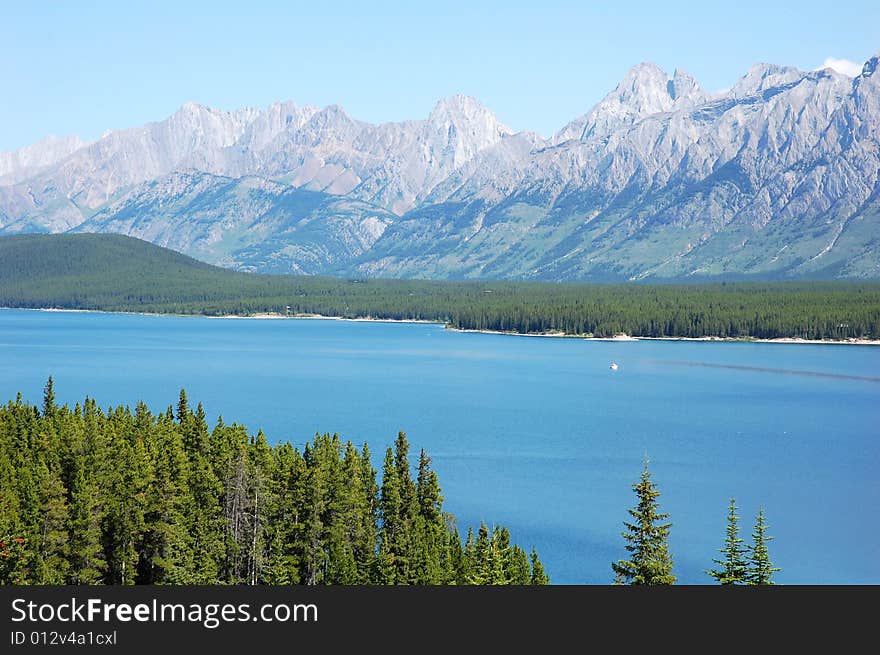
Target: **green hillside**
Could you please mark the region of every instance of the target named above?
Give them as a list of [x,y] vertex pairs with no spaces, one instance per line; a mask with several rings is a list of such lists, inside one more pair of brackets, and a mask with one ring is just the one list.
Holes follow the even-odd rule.
[[[134,311],[201,313],[231,312],[236,313],[283,307],[281,297],[290,294],[296,287],[291,278],[250,275],[209,265],[176,252],[135,238],[112,234],[73,234],[69,235],[19,235],[0,238],[0,303],[4,306],[33,308],[40,307]],[[250,303],[232,307],[229,303],[246,298]]]
[[680,285],[613,285],[480,281],[367,280],[318,277],[254,275],[213,267],[169,250],[129,237],[105,234],[20,235],[0,238],[0,307],[57,308],[218,315],[269,312],[336,316],[441,321],[455,328],[530,333],[558,332],[609,336],[620,333],[648,337],[693,337],[847,339],[880,337],[880,282],[750,282]]

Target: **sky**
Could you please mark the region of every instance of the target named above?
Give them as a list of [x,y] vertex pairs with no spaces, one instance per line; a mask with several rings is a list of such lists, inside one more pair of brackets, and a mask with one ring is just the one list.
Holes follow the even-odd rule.
[[75,134],[92,141],[109,129],[131,127],[165,118],[188,100],[226,110],[287,100],[318,106],[340,104],[351,117],[376,123],[426,117],[439,99],[459,93],[475,96],[513,130],[529,129],[547,137],[611,92],[630,66],[649,60],[671,73],[676,67],[689,72],[710,92],[728,88],[755,63],[770,62],[811,70],[832,63],[838,70],[858,71],[865,60],[880,51],[880,4],[877,0],[772,2],[603,2],[539,0],[409,2],[332,0],[308,2],[141,0],[86,3],[0,0],[0,151],[17,149],[47,136]]

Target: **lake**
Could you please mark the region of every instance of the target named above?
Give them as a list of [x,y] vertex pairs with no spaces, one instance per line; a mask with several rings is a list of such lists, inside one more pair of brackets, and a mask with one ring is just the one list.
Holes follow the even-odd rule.
[[759,505],[763,505],[769,525],[771,560],[783,569],[774,579],[786,584],[880,584],[880,368],[880,346],[652,341],[614,342],[460,333],[436,325],[324,320],[257,320],[0,310],[0,401],[19,393],[39,403],[47,376],[54,376],[58,402],[73,404],[89,394],[104,407],[144,400],[156,412],[176,403],[180,387],[185,387],[192,404],[202,400],[212,425],[221,412],[226,423],[243,423],[253,432],[262,428],[271,442],[288,440],[300,446],[317,432],[337,432],[346,440],[369,443],[380,471],[383,452],[401,429],[408,434],[414,454],[424,447],[432,457],[445,495],[445,509],[456,515],[462,532],[483,520],[508,525],[515,543],[536,547],[554,584],[611,583],[610,562],[625,556],[621,531],[636,498],[632,490],[646,456],[661,493],[661,509],[671,514],[670,548],[680,583],[713,583],[706,573],[723,542],[729,497],[738,499],[743,536],[748,542]]

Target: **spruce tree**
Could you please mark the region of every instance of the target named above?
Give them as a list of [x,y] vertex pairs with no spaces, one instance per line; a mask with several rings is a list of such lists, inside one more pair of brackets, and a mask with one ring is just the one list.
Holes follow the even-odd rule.
[[724,544],[720,551],[724,555],[722,559],[712,560],[719,565],[719,569],[706,571],[709,575],[713,577],[722,585],[736,585],[745,583],[747,571],[747,565],[746,558],[747,550],[743,544],[745,542],[738,536],[739,532],[737,510],[734,498],[731,497],[728,516],[728,522]]
[[420,453],[417,481],[418,516],[416,536],[418,543],[416,573],[419,584],[438,584],[444,579],[444,562],[446,554],[446,524],[442,509],[442,496],[437,476],[430,466],[431,460],[423,448]]
[[491,584],[491,570],[492,560],[490,532],[485,522],[481,522],[471,553],[470,574],[469,584],[480,585]]
[[401,500],[397,469],[392,450],[389,446],[386,451],[383,468],[382,484],[380,494],[379,509],[381,518],[380,543],[377,566],[377,579],[380,584],[396,584],[400,582],[397,575],[397,545],[402,527],[399,520]]
[[54,388],[54,382],[52,377],[50,375],[44,388],[43,399],[43,417],[49,417],[55,414],[56,404]]
[[630,554],[630,559],[612,563],[612,568],[615,574],[615,582],[637,585],[673,585],[676,579],[672,572],[673,562],[668,549],[668,537],[671,523],[663,523],[670,515],[658,512],[658,499],[660,492],[652,481],[646,459],[640,481],[631,486],[639,499],[635,508],[627,511],[633,518],[634,522],[624,522],[626,529],[622,534],[627,543],[625,547]]
[[531,574],[529,558],[525,551],[515,544],[511,550],[508,573],[511,585],[526,585],[530,584]]
[[46,470],[42,483],[41,496],[41,518],[39,534],[39,553],[40,569],[36,578],[37,584],[60,585],[65,583],[68,570],[68,534],[67,530],[69,515],[65,488],[58,472]]
[[188,402],[187,395],[184,388],[181,388],[179,394],[179,398],[177,406],[176,417],[179,423],[184,423],[189,416]]
[[465,541],[461,551],[461,555],[460,564],[456,581],[460,585],[466,585],[471,584],[471,579],[475,571],[476,551],[476,546],[473,528],[469,527],[467,532]]
[[531,561],[531,569],[530,585],[537,586],[549,585],[550,581],[538,556],[536,549],[532,548],[530,559]]
[[489,576],[488,583],[494,585],[506,585],[510,584],[510,562],[511,552],[509,531],[504,527],[496,527],[493,531],[490,547],[489,570]]
[[101,582],[106,564],[102,551],[100,525],[101,516],[98,501],[98,490],[93,482],[80,470],[73,481],[71,491],[71,501],[68,516],[68,549],[70,560],[68,584],[96,584]]
[[307,466],[303,519],[304,529],[303,533],[304,551],[302,559],[302,579],[305,584],[313,585],[323,583],[327,564],[328,553],[326,547],[325,538],[330,529],[328,522],[329,517],[328,506],[331,498],[329,490],[332,482],[329,468],[324,460],[327,453],[320,435],[316,435],[314,447],[305,449],[304,459]]
[[782,570],[772,566],[766,542],[772,541],[772,537],[767,534],[767,525],[764,517],[763,508],[759,508],[753,535],[753,544],[749,547],[748,568],[746,575],[746,585],[771,585],[776,584],[771,580],[773,573]]

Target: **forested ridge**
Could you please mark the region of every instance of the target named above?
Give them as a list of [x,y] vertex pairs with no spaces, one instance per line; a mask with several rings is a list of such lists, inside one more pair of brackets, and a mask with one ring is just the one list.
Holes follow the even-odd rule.
[[123,235],[75,235],[25,235],[0,238],[0,307],[55,308],[213,315],[248,315],[263,312],[404,320],[434,320],[459,329],[494,330],[519,333],[560,333],[606,337],[618,334],[646,337],[682,337],[848,339],[880,339],[880,282],[734,282],[664,285],[633,284],[619,285],[484,281],[443,281],[366,279],[348,280],[322,277],[254,275],[213,267],[174,252]]
[[530,554],[512,542],[507,528],[483,524],[462,541],[453,517],[444,511],[440,485],[427,454],[422,450],[413,476],[407,438],[402,432],[385,454],[381,480],[372,465],[369,448],[342,441],[337,435],[319,434],[300,451],[287,442],[270,446],[262,433],[250,436],[244,426],[224,423],[221,417],[210,431],[201,403],[194,410],[182,390],[176,406],[154,415],[143,403],[102,410],[93,398],[71,407],[57,405],[51,377],[40,408],[17,398],[0,407],[0,584],[547,584],[549,580],[534,548]]

